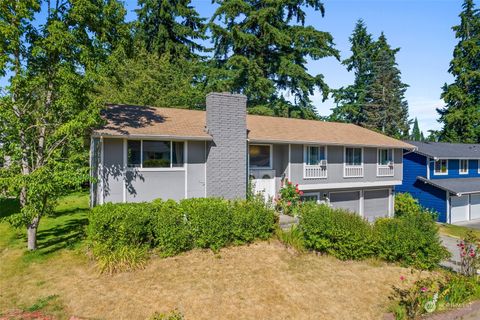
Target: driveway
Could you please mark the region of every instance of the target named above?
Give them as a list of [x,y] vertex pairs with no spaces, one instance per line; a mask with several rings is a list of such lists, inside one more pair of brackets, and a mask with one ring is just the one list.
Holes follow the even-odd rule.
[[440,238],[443,244],[451,254],[451,257],[447,260],[440,263],[443,266],[451,269],[455,271],[460,271],[460,262],[461,264],[460,254],[457,246],[459,239],[455,238],[445,235],[440,235]]
[[466,227],[474,229],[480,230],[480,219],[475,219],[473,220],[467,221],[455,223],[453,224],[456,225]]

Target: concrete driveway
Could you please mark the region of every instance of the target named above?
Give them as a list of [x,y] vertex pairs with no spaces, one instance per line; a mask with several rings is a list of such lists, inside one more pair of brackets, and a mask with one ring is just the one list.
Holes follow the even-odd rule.
[[480,219],[476,219],[474,220],[467,221],[455,223],[453,224],[456,225],[470,228],[480,230]]

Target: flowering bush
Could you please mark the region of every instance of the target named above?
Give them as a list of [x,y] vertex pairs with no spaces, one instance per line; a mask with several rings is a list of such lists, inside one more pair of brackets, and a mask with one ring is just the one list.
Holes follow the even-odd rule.
[[282,188],[280,189],[278,197],[275,199],[278,207],[284,214],[294,216],[298,214],[298,209],[301,203],[300,199],[304,192],[299,190],[298,184],[293,185],[293,183],[287,179],[283,179],[282,182]]
[[460,252],[461,264],[461,273],[467,276],[473,276],[477,274],[477,270],[480,264],[480,259],[478,254],[478,250],[479,240],[474,234],[474,233],[470,231],[466,235],[465,239],[464,239],[457,244]]

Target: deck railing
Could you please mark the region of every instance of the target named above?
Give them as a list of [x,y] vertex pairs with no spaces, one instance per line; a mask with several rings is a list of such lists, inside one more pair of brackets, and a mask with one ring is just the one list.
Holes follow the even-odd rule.
[[344,177],[363,177],[363,170],[364,170],[363,166],[358,166],[346,165],[344,168]]
[[378,165],[377,168],[377,176],[394,176],[394,167],[389,165]]
[[327,168],[326,166],[314,165],[304,165],[304,178],[307,179],[326,178],[327,178]]

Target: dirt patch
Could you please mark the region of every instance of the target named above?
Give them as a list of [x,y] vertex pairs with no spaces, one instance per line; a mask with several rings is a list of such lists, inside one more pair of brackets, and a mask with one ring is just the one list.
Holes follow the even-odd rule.
[[5,310],[19,304],[28,304],[39,297],[58,294],[68,316],[74,315],[83,318],[122,319],[144,319],[157,311],[163,313],[177,308],[187,319],[381,319],[389,302],[388,297],[391,292],[391,286],[401,284],[400,276],[409,274],[409,270],[380,262],[342,262],[334,258],[312,254],[299,255],[287,250],[277,240],[224,249],[219,254],[197,250],[175,257],[165,259],[153,258],[144,270],[113,275],[99,275],[94,266],[83,256],[67,251],[48,262],[48,267],[39,264],[30,266],[28,271],[8,278],[6,283],[1,283],[0,310]]

